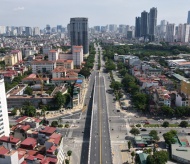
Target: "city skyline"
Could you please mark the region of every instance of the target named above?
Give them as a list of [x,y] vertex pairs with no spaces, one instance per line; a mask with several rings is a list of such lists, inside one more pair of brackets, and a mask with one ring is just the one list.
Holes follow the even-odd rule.
[[99,0],[91,2],[84,0],[79,1],[81,2],[76,2],[73,0],[64,2],[60,1],[53,2],[49,0],[45,1],[32,1],[20,0],[16,1],[10,0],[2,0],[0,8],[0,25],[9,26],[38,26],[41,28],[45,27],[46,24],[50,24],[52,27],[61,24],[66,27],[71,17],[85,17],[89,18],[89,28],[96,25],[117,24],[117,25],[122,24],[135,25],[135,17],[140,16],[140,13],[145,10],[148,11],[151,7],[156,7],[158,11],[158,25],[163,18],[171,23],[179,24],[179,23],[187,23],[187,17],[189,9],[190,10],[188,2],[184,0],[180,1],[180,6],[178,0],[173,0],[171,4],[171,2],[160,0],[162,1],[157,2],[154,0],[148,0],[136,1],[130,2],[132,1],[114,0],[109,1],[107,0],[101,1]]

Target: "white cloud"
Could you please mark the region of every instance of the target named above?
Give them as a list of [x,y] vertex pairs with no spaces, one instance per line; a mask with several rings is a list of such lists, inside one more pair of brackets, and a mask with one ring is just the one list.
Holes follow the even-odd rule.
[[18,7],[14,8],[14,11],[20,11],[26,9],[23,7]]

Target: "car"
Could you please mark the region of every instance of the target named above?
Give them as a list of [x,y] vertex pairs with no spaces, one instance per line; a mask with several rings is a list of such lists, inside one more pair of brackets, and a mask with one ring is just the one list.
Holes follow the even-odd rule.
[[117,110],[117,112],[120,112],[120,110]]
[[145,123],[146,124],[150,124],[147,120]]
[[147,131],[147,129],[141,129],[141,131]]
[[172,120],[176,120],[175,116],[173,119],[172,117]]

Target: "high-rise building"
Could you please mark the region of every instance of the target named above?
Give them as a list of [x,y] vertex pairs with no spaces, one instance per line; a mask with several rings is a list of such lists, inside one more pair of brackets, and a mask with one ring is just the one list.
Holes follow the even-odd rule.
[[25,32],[26,36],[31,36],[32,34],[32,28],[30,27],[25,27]]
[[40,35],[40,28],[38,27],[34,27],[33,30],[33,35],[35,36]]
[[94,30],[98,32],[100,32],[100,26],[94,26]]
[[6,32],[6,26],[0,26],[0,34],[5,34]]
[[110,24],[109,27],[109,31],[112,32],[116,32],[117,30],[117,25],[115,24]]
[[188,11],[187,25],[188,24],[190,24],[190,11]]
[[5,89],[4,79],[1,75],[0,78],[0,92],[1,90],[0,95],[0,137],[4,135],[7,136],[9,136],[10,133],[9,122],[8,116],[7,103]]
[[135,37],[141,37],[141,17],[136,17],[135,24]]
[[144,11],[141,13],[141,36],[145,38],[144,39],[148,37],[149,29],[148,30],[149,25],[148,21],[149,23],[149,16],[148,12]]
[[189,41],[189,37],[190,25],[188,24],[179,24],[178,27],[176,35],[177,36],[177,40],[178,42],[182,42],[185,43]]
[[51,29],[50,25],[47,24],[46,27],[46,34],[50,34],[51,33]]
[[120,24],[119,27],[118,31],[119,29],[119,33],[124,34],[126,34],[126,25]]
[[166,37],[165,41],[168,42],[174,42],[175,30],[175,24],[167,24],[166,29]]
[[154,41],[155,39],[156,28],[157,22],[157,8],[154,8],[154,7],[150,9],[149,18],[149,37],[150,41]]
[[88,31],[88,18],[84,18],[80,17],[78,18],[71,18],[70,21],[70,34],[71,42],[71,46],[81,46],[81,45],[83,46],[83,50],[84,54],[88,54],[89,52],[89,48]]
[[62,25],[57,25],[57,32],[60,33],[62,32]]

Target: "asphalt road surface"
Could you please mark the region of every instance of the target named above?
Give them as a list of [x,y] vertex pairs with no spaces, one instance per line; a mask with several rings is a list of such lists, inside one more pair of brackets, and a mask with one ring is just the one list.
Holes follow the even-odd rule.
[[106,93],[105,87],[104,76],[102,76],[101,72],[97,71],[96,73],[94,90],[92,112],[92,119],[91,135],[90,152],[89,163],[92,164],[102,164],[107,163],[111,164],[112,162],[111,147],[110,140],[109,125],[107,108]]

